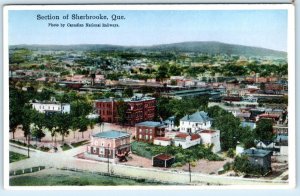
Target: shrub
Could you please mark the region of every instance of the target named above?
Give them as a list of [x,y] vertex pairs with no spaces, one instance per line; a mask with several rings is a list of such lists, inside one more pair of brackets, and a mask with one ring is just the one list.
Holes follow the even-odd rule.
[[194,167],[198,164],[194,161],[190,163],[192,167]]
[[231,170],[232,166],[232,164],[228,162],[223,165],[223,170],[225,171],[227,171]]
[[234,149],[233,148],[229,148],[227,152],[227,157],[233,158],[235,155]]

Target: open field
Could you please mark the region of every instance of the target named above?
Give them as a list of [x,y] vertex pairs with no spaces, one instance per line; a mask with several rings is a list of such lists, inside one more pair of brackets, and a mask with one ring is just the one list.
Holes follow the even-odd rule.
[[10,180],[10,185],[13,186],[54,186],[58,185],[59,186],[84,186],[93,185],[104,186],[133,185],[159,185],[158,183],[148,182],[143,179],[138,180],[121,178],[108,176],[103,176],[98,174],[94,174],[86,172],[79,172],[60,170],[52,169],[48,169],[32,174],[27,174],[19,176],[11,177]]

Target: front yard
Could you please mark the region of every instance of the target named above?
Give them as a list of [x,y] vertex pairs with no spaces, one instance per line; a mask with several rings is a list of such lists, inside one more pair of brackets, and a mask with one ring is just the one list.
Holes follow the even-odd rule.
[[155,155],[163,153],[171,155],[175,157],[175,163],[172,165],[175,167],[180,167],[184,165],[189,162],[193,163],[191,164],[196,164],[196,160],[197,161],[201,159],[205,159],[209,161],[223,161],[223,159],[216,154],[212,153],[210,148],[208,148],[202,145],[198,145],[191,147],[187,149],[182,149],[181,147],[171,146],[160,146],[136,141],[131,144],[132,153],[137,155],[143,157],[150,159]]

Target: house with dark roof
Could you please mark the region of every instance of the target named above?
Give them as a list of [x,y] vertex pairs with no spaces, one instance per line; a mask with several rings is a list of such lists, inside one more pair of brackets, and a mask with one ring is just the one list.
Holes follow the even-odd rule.
[[163,137],[165,136],[165,132],[166,126],[164,123],[152,121],[146,121],[144,122],[138,123],[135,125],[136,133],[136,139],[137,141],[141,141],[149,143],[153,143],[154,139],[158,137]]
[[180,119],[180,132],[190,133],[194,133],[203,129],[208,129],[211,127],[212,123],[212,118],[210,118],[206,112],[202,111],[198,111],[193,114],[184,116],[184,117]]
[[256,166],[260,166],[265,172],[271,171],[271,158],[272,152],[267,150],[251,148],[250,149],[246,149],[242,154],[247,156],[250,163]]
[[166,168],[171,166],[175,161],[175,157],[165,154],[159,154],[153,157],[152,158],[152,165],[155,167],[164,167]]
[[130,140],[130,134],[129,134],[125,132],[113,130],[109,130],[111,131],[108,131],[97,133],[91,136],[90,143],[87,147],[86,157],[89,158],[102,161],[106,161],[108,160],[111,162],[115,162],[115,158],[116,158],[118,154],[124,154],[129,153],[131,149]]

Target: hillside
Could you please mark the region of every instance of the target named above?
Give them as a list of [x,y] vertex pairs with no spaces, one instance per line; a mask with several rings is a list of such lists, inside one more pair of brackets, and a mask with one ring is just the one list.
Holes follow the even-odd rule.
[[255,56],[262,56],[283,57],[287,57],[287,53],[285,52],[256,47],[247,46],[231,44],[224,43],[218,42],[211,41],[207,42],[187,42],[167,44],[156,45],[150,46],[124,46],[101,44],[90,44],[68,45],[16,45],[10,46],[10,49],[17,48],[27,48],[33,50],[92,50],[115,51],[144,51],[153,52],[157,51],[164,52],[193,52],[209,54],[223,54],[232,55]]

